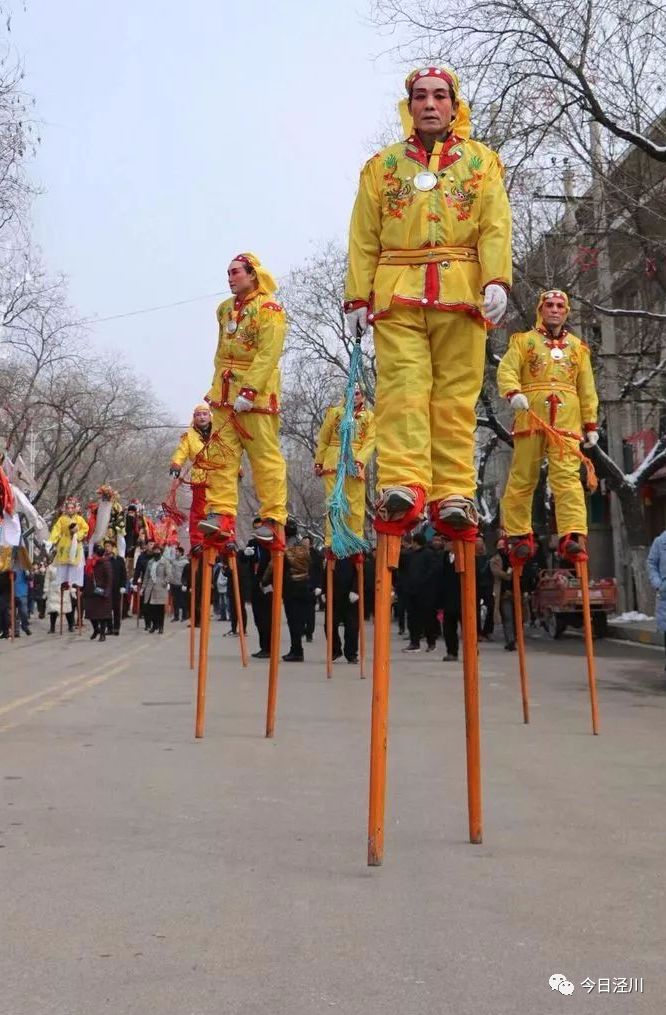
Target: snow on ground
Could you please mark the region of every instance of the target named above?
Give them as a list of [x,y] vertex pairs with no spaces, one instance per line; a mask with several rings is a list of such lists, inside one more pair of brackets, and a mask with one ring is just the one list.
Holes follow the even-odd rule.
[[615,624],[622,624],[644,622],[648,622],[654,620],[654,617],[648,616],[642,613],[635,611],[631,611],[615,616],[609,617],[609,622]]

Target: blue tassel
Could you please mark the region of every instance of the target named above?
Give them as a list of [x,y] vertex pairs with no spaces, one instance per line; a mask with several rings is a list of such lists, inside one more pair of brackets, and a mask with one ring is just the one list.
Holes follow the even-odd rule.
[[356,429],[354,417],[354,393],[357,381],[362,369],[362,357],[361,342],[357,341],[352,352],[349,375],[344,398],[344,409],[339,431],[341,446],[335,484],[327,503],[327,507],[332,530],[331,549],[335,557],[343,558],[369,550],[367,541],[357,536],[349,527],[347,523],[350,508],[345,488],[346,477],[355,477],[357,473],[352,444]]

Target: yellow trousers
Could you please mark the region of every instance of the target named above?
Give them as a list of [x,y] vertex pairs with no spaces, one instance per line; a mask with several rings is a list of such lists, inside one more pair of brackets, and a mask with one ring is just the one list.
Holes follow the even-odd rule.
[[[348,526],[359,538],[364,539],[365,505],[365,480],[348,477],[345,483],[345,491],[347,495],[350,510],[346,520]],[[327,501],[331,494],[337,477],[329,474],[323,476]],[[325,545],[330,548],[332,533],[328,512],[325,519]]]
[[286,464],[281,452],[279,442],[279,416],[252,412],[238,414],[238,423],[250,436],[242,437],[229,422],[230,409],[212,411],[213,430],[219,432],[223,446],[213,446],[210,455],[211,461],[220,461],[220,468],[209,468],[206,473],[206,512],[236,515],[238,506],[238,475],[243,449],[247,452],[251,465],[255,490],[259,501],[259,513],[262,518],[271,518],[283,525],[287,516],[286,506],[287,494]]
[[418,485],[424,488],[428,500],[437,500],[455,494],[473,498],[476,490],[474,458],[475,409],[484,375],[486,329],[483,323],[462,312],[448,312],[404,306],[394,303],[388,316],[373,323],[377,366],[377,383],[375,413],[377,434],[378,484],[380,488],[396,485]]
[[575,455],[567,452],[561,458],[558,448],[547,445],[544,435],[538,434],[516,437],[510,472],[501,506],[504,527],[509,536],[528,534],[532,531],[532,508],[533,494],[539,479],[540,469],[545,455],[548,459],[548,481],[554,496],[558,533],[562,535],[571,532],[587,534],[587,513],[584,491],[579,475],[580,461]]

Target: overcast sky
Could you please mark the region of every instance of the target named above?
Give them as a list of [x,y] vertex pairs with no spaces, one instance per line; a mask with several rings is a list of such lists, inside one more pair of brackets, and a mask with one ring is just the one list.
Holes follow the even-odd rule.
[[[276,275],[283,275],[329,238],[344,239],[359,172],[372,140],[393,111],[405,72],[375,57],[387,44],[367,22],[367,0],[237,0],[194,0],[180,4],[158,0],[116,0],[110,5],[81,0],[28,0],[28,11],[15,13],[12,36],[26,67],[25,89],[36,98],[43,141],[30,172],[45,191],[34,208],[34,231],[48,267],[69,276],[72,303],[83,317],[102,317],[213,293],[225,289],[227,263],[234,252],[254,250]],[[102,356],[121,349],[141,374],[149,376],[163,399],[184,421],[208,387],[216,340],[215,297],[174,309],[94,325],[91,335]]]

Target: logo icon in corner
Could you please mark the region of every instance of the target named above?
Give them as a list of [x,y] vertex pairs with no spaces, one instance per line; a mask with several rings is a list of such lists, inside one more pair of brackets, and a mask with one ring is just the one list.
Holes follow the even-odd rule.
[[565,975],[560,973],[553,973],[549,979],[549,985],[552,990],[557,990],[562,994],[567,996],[573,994],[575,988],[573,983],[567,979]]

